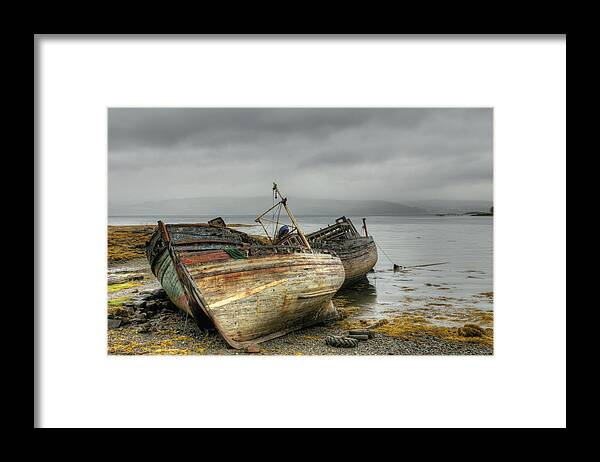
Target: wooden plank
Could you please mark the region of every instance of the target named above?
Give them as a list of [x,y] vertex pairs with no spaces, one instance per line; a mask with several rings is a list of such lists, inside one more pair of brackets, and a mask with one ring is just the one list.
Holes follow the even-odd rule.
[[240,247],[244,244],[241,242],[234,241],[227,239],[221,239],[199,238],[193,238],[195,239],[180,240],[173,242],[172,245],[176,247],[179,246],[194,244],[207,244],[211,243],[224,244],[237,247]]
[[288,281],[288,278],[284,278],[251,289],[245,290],[225,299],[215,302],[210,304],[210,308],[213,309],[242,299],[258,293],[268,289],[284,283]]

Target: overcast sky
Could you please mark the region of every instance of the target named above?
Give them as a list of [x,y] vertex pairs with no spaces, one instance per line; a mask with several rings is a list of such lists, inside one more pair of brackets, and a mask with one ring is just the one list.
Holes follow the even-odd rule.
[[465,200],[492,200],[492,109],[355,109],[349,108],[329,109],[255,109],[221,108],[217,109],[111,108],[108,113],[108,187],[109,205],[176,198],[218,196],[270,196],[272,181],[277,181],[284,194],[298,197],[348,199],[377,199],[394,201],[442,199]]

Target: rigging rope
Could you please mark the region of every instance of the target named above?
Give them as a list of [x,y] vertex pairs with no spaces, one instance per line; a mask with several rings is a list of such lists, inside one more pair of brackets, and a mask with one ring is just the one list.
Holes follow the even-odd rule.
[[441,262],[439,263],[433,263],[429,264],[417,265],[407,266],[403,268],[412,268],[425,267],[438,265],[450,263],[448,262]]
[[[272,219],[272,223],[274,223],[275,219],[275,211],[274,206],[275,208],[275,201],[277,193],[276,192],[275,188],[273,188],[272,202],[273,212]],[[276,230],[276,226],[277,225],[273,224],[273,239],[274,241]]]
[[378,241],[374,241],[376,245],[384,254],[388,259],[394,266],[395,267],[400,265],[396,265],[388,255],[383,249],[377,242]]
[[379,244],[378,245],[376,241],[374,241],[376,245],[384,254],[393,265],[393,269],[398,269],[415,268],[432,266],[446,264],[450,262],[445,262],[426,264],[419,265],[405,266],[401,266],[394,263],[389,256]]

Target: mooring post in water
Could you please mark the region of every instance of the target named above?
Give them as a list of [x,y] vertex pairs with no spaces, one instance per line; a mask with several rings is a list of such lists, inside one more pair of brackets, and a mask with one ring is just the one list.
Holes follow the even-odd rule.
[[368,237],[368,234],[366,222],[366,218],[362,218],[364,231],[365,231],[365,237]]

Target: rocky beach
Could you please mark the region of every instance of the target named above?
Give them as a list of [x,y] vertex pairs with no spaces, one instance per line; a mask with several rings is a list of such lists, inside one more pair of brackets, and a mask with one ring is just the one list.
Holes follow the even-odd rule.
[[[108,268],[107,301],[108,355],[237,355],[241,354],[288,355],[493,355],[493,311],[474,308],[453,309],[450,299],[441,304],[439,297],[413,307],[405,306],[400,309],[387,308],[385,316],[373,316],[354,301],[353,294],[361,289],[341,291],[332,300],[341,316],[338,320],[322,325],[306,328],[243,350],[236,350],[228,346],[215,330],[200,330],[192,319],[172,304],[151,272],[144,254],[144,245],[155,227],[146,225],[108,226]],[[327,345],[327,336],[344,336],[354,329],[368,330],[369,336],[361,336],[356,346],[345,348]],[[477,297],[491,304],[493,292],[480,292]],[[443,313],[438,307],[445,304]]]

